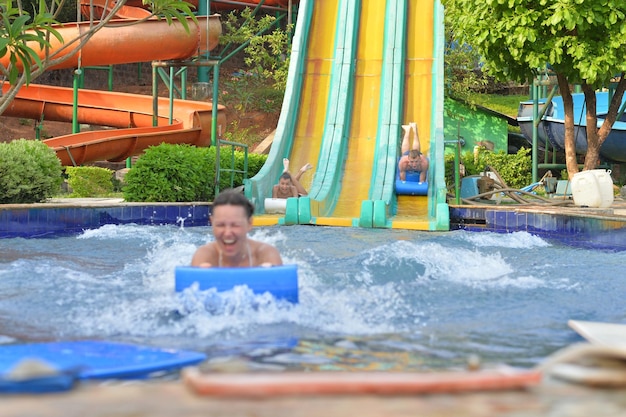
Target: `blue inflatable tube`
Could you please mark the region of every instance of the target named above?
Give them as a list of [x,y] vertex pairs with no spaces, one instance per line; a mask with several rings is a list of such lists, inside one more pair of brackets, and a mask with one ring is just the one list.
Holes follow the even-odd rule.
[[427,195],[428,189],[428,182],[419,182],[420,173],[412,171],[413,172],[406,172],[406,181],[401,181],[399,177],[399,170],[396,175],[395,188],[396,194],[401,195]]
[[206,268],[186,266],[180,266],[175,268],[175,291],[180,292],[197,282],[200,290],[206,290],[212,288],[216,288],[218,292],[231,290],[236,286],[246,285],[256,294],[270,293],[277,299],[282,299],[294,303],[298,303],[298,280],[297,265],[280,265],[282,266],[264,267],[229,268]]

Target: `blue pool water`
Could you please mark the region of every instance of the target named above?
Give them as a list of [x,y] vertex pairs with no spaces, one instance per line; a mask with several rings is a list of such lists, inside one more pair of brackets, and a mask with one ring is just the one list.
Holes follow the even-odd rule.
[[252,237],[277,245],[285,262],[299,265],[300,305],[284,304],[263,296],[251,296],[243,287],[227,295],[221,310],[209,312],[205,306],[208,293],[174,293],[174,267],[188,265],[195,248],[211,238],[209,227],[110,225],[75,236],[46,239],[0,239],[0,344],[19,341],[101,339],[203,351],[212,359],[237,358],[257,365],[297,369],[452,369],[463,367],[468,357],[477,354],[484,363],[531,367],[563,346],[581,340],[567,325],[567,319],[625,322],[623,296],[626,292],[626,282],[621,275],[626,254],[569,248],[551,243],[526,233],[499,234],[456,231],[444,233],[303,226],[259,228],[252,231]]

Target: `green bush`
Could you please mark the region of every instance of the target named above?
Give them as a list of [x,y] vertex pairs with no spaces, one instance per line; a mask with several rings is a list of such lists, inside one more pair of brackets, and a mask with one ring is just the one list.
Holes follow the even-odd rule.
[[520,189],[531,184],[532,178],[532,163],[530,154],[530,149],[522,148],[515,154],[508,154],[503,151],[495,152],[487,152],[483,153],[484,157],[483,162],[485,167],[489,166],[497,170],[500,175],[510,188]]
[[[211,201],[215,194],[215,147],[207,148],[198,148],[188,145],[179,145],[164,144],[147,149],[126,175],[123,190],[125,201],[176,202]],[[244,170],[243,152],[235,150],[228,146],[221,148],[220,157],[222,168],[230,167],[233,156],[235,161],[235,170]],[[266,155],[249,154],[248,178],[259,171],[266,159]],[[223,171],[220,175],[220,190],[231,187],[231,173]],[[243,173],[236,172],[233,176],[233,187],[237,187],[243,184]]]
[[208,200],[211,193],[211,185],[213,181],[211,162],[205,149],[184,145],[161,144],[147,149],[125,176],[125,185],[123,189],[124,198],[128,201],[155,202],[184,202]]
[[66,167],[66,174],[68,178],[68,183],[72,190],[70,197],[93,197],[110,195],[114,191],[113,180],[113,171],[109,169],[105,168],[87,166],[85,167]]
[[[484,148],[479,148],[477,157],[471,152],[466,151],[461,154],[461,161],[465,167],[465,176],[477,175],[484,171],[487,166],[489,166],[496,170],[509,187],[519,189],[524,187],[530,184],[532,180],[532,163],[530,155],[530,149],[522,148],[515,154],[508,154],[503,151],[495,152],[489,151]],[[449,188],[454,186],[454,155],[448,153],[445,157],[445,178]]]
[[41,202],[51,197],[59,192],[62,181],[62,167],[54,151],[42,142],[20,139],[7,143],[0,143],[0,203],[4,204],[15,203],[30,203]]

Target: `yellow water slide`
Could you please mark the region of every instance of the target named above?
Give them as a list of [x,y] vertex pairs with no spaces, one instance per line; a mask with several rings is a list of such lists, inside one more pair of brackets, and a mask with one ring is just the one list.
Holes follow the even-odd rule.
[[300,4],[291,54],[287,87],[277,128],[267,161],[256,176],[245,181],[245,194],[256,205],[258,213],[254,218],[255,225],[270,225],[279,223],[298,224],[298,199],[287,199],[287,207],[296,207],[290,211],[291,215],[280,215],[264,214],[264,201],[272,196],[272,190],[283,170],[283,158],[290,159],[290,172],[295,175],[298,169],[308,162],[315,167],[301,178],[301,184],[309,190],[314,173],[317,169],[324,129],[334,53],[335,29],[338,19],[338,2],[330,0],[303,0]]
[[[314,170],[305,173],[300,182],[309,190],[309,197],[288,199],[284,216],[261,216],[257,224],[309,224],[343,226],[386,227],[431,230],[448,229],[448,219],[443,178],[443,136],[442,57],[436,54],[444,47],[438,37],[442,27],[440,2],[431,0],[391,0],[384,2],[369,0],[301,1],[286,96],[275,140],[266,164],[259,174],[246,184],[246,194],[259,206],[268,197],[282,170],[282,158],[290,158],[292,175],[305,163],[314,164]],[[400,137],[400,125],[417,122],[422,150],[430,159],[428,196],[396,196],[394,188]]]
[[363,1],[361,7],[357,33],[356,58],[352,76],[352,105],[347,120],[348,124],[345,160],[340,160],[344,165],[340,191],[331,213],[322,213],[316,201],[312,200],[311,213],[315,218],[315,224],[326,225],[352,226],[360,211],[360,201],[368,199],[376,146],[380,97],[384,33],[385,25],[385,2],[375,1]]
[[[432,172],[437,161],[433,159],[433,153],[429,152],[431,140],[434,132],[431,126],[433,107],[434,47],[434,4],[432,0],[415,0],[407,2],[407,24],[405,70],[404,101],[404,112],[402,120],[406,123],[413,121],[417,123],[422,152],[429,157],[431,164],[431,172],[429,176],[429,183],[434,184]],[[428,197],[404,195],[397,195],[397,210],[392,222],[392,227],[429,230]]]
[[301,93],[301,104],[295,118],[295,128],[293,136],[293,144],[289,153],[291,174],[295,174],[299,168],[310,162],[315,168],[303,175],[300,182],[309,191],[317,168],[324,131],[324,123],[326,118],[334,51],[335,31],[338,15],[338,2],[330,0],[317,0],[313,9],[308,45],[305,60]]

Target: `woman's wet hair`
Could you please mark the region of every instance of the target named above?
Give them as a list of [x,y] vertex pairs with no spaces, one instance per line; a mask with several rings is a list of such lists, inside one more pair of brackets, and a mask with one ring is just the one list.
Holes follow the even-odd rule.
[[213,204],[213,208],[222,205],[228,205],[239,206],[243,207],[246,213],[248,218],[252,217],[254,213],[254,206],[244,195],[237,191],[233,189],[228,189],[223,191],[214,199]]

